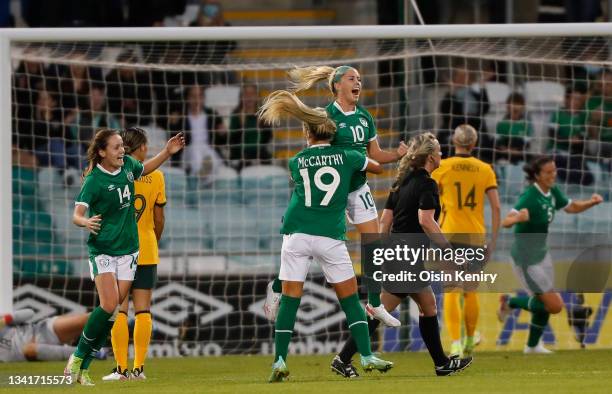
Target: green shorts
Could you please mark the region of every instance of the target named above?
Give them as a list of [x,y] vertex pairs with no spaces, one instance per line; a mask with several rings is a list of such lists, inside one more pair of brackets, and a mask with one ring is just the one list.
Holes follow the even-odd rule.
[[137,265],[135,276],[132,285],[132,289],[151,289],[155,288],[157,281],[157,267],[156,263],[151,265]]

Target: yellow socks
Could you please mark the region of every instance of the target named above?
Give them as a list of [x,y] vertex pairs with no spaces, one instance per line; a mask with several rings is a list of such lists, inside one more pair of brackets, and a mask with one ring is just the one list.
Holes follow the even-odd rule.
[[452,341],[459,341],[461,338],[461,315],[460,300],[461,292],[450,292],[448,293],[444,293],[443,308],[444,323]]
[[466,336],[473,337],[475,332],[479,317],[479,311],[480,307],[478,294],[475,292],[465,292],[464,295],[464,313],[466,332]]
[[128,365],[128,354],[129,336],[127,316],[124,312],[119,312],[117,315],[111,331],[111,339],[114,356],[118,366],[122,371],[127,369]]
[[148,311],[136,312],[134,332],[134,368],[141,368],[144,364],[145,359],[147,354],[152,332],[152,322],[151,313]]

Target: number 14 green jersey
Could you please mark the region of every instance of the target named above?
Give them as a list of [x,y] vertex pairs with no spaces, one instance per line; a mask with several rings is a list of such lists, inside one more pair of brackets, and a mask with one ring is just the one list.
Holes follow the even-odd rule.
[[88,207],[89,216],[101,215],[101,228],[97,235],[90,234],[87,242],[90,255],[97,255],[104,254],[112,256],[118,256],[130,254],[139,250],[139,243],[138,232],[135,215],[134,201],[135,197],[134,188],[134,181],[142,176],[144,169],[143,164],[129,156],[124,155],[124,166],[112,174],[99,165],[93,168],[90,174],[86,176],[80,192],[76,199],[76,204]]
[[302,233],[327,237],[340,240],[346,240],[345,212],[351,181],[354,174],[365,170],[368,161],[365,155],[355,150],[350,150],[326,144],[312,146],[303,150],[289,161],[289,170],[295,185],[289,204],[284,216],[281,230],[282,234]]

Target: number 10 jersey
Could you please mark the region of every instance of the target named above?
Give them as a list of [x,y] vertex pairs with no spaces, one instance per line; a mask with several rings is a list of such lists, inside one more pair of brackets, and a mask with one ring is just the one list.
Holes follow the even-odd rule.
[[346,240],[345,211],[353,175],[366,169],[368,161],[365,155],[355,150],[351,150],[327,144],[311,146],[301,151],[289,161],[289,170],[295,185],[289,204],[284,216],[281,230],[282,234],[302,233],[327,237],[340,240]]

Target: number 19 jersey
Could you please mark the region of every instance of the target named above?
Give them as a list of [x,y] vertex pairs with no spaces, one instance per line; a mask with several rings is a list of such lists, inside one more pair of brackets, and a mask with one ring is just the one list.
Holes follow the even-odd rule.
[[351,181],[354,174],[366,169],[368,161],[365,155],[355,150],[349,150],[327,144],[308,146],[289,161],[289,170],[295,185],[289,204],[284,216],[281,230],[282,234],[302,233],[327,237],[340,240],[346,240],[345,212]]

